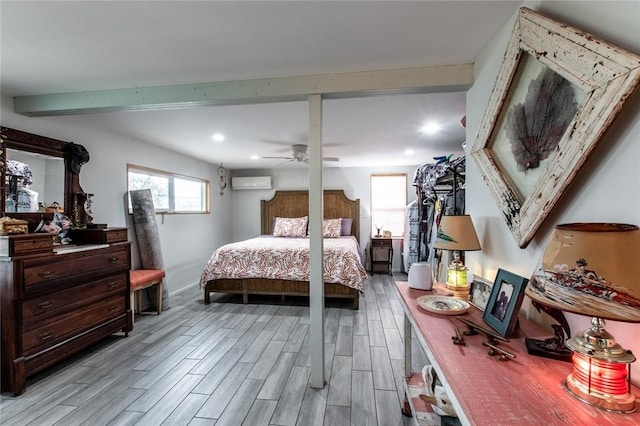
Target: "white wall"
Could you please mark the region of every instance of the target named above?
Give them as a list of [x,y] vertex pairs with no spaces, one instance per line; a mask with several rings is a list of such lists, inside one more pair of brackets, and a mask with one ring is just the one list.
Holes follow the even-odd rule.
[[[640,153],[640,94],[637,89],[635,95],[628,100],[624,109],[544,223],[526,249],[520,249],[511,234],[473,160],[467,160],[467,212],[472,215],[483,250],[467,254],[467,264],[473,273],[492,279],[500,267],[526,277],[531,275],[556,224],[574,222],[614,222],[640,224],[640,169],[638,165]],[[640,2],[599,2],[550,1],[546,2],[530,2],[525,5],[637,53],[640,52],[640,27],[637,20],[640,15]],[[476,82],[467,94],[467,141],[474,141],[490,96],[515,19],[515,15],[484,51],[475,66]],[[640,355],[640,324],[607,322],[607,328],[622,346]],[[589,327],[590,318],[566,314],[574,336]],[[522,307],[537,321],[546,323],[549,319],[546,315],[538,315],[527,300]],[[632,378],[636,384],[640,384],[640,361],[632,364]]]
[[[71,141],[84,145],[90,153],[91,159],[81,170],[80,183],[85,192],[95,194],[93,206],[94,223],[106,223],[112,227],[129,227],[129,240],[135,242],[135,233],[130,215],[126,214],[125,201],[127,187],[126,166],[129,163],[209,180],[213,183],[212,192],[212,214],[170,215],[157,217],[169,293],[173,293],[187,286],[198,282],[204,265],[214,249],[232,240],[231,190],[227,190],[223,197],[219,197],[215,185],[217,181],[216,166],[139,141],[123,138],[116,130],[110,131],[87,125],[87,116],[35,118],[24,117],[13,113],[12,99],[2,96],[1,125],[66,141]],[[140,267],[136,244],[132,246],[133,267]]]
[[[273,176],[273,190],[247,190],[233,191],[233,240],[240,240],[260,235],[260,200],[268,200],[272,198],[275,190],[285,190],[308,189],[308,168],[290,168],[286,167],[266,170],[242,170],[234,171],[233,176]],[[324,168],[323,173],[323,185],[325,189],[343,189],[347,197],[351,199],[360,199],[360,244],[363,251],[370,237],[371,223],[370,204],[370,175],[376,173],[407,173],[407,203],[416,199],[415,189],[411,184],[417,166],[380,168]],[[393,242],[394,250],[393,269],[399,272],[401,263],[401,241],[398,239]],[[430,158],[423,161],[429,162]]]

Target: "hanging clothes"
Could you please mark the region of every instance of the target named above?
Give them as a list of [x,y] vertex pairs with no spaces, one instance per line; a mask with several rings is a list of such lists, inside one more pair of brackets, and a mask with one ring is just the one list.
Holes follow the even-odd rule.
[[418,200],[414,200],[406,206],[403,252],[404,271],[408,272],[412,264],[418,262],[421,250],[420,247],[421,243],[420,238],[420,217]]
[[[448,156],[435,158],[437,162],[425,164],[417,168],[414,174],[413,185],[417,188],[418,196],[417,200],[419,216],[419,240],[417,257],[418,261],[427,261],[434,272],[437,281],[446,281],[447,271],[446,267],[450,262],[450,252],[432,249],[441,216],[445,214],[464,214],[464,204],[465,196],[464,192],[465,156],[453,159]],[[409,217],[405,221],[410,222]]]

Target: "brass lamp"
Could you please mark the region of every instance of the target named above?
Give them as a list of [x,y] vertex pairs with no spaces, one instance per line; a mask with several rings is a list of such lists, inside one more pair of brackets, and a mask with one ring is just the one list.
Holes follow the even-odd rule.
[[447,288],[454,290],[468,290],[467,275],[468,269],[465,267],[460,258],[460,251],[473,251],[481,249],[470,215],[446,215],[441,218],[435,241],[433,247],[436,249],[448,250],[453,251],[453,260],[448,269]]
[[568,339],[564,344],[572,353],[573,370],[566,379],[566,389],[580,400],[605,410],[625,413],[636,411],[635,397],[631,394],[630,365],[636,358],[630,351],[623,349],[605,329],[605,319],[629,322],[640,322],[640,232],[638,226],[623,224],[601,223],[573,223],[556,226],[551,240],[544,253],[540,267],[533,275],[525,292],[533,301],[550,308],[593,317],[590,328],[577,337]]

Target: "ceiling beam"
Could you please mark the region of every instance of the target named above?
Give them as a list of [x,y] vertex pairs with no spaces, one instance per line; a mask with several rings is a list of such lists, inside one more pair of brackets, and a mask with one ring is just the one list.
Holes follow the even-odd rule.
[[399,69],[273,78],[134,88],[24,96],[14,97],[14,112],[28,116],[51,116],[134,110],[176,109],[205,106],[294,101],[305,101],[310,94],[322,94],[324,99],[348,98],[382,94],[430,93],[460,91],[466,91],[473,83],[473,64],[422,67]]

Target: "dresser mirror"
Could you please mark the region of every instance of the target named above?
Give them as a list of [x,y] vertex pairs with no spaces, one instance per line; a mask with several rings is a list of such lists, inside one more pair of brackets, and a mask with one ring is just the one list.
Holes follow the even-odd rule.
[[[5,180],[7,189],[4,212],[9,215],[18,212],[39,212],[55,203],[60,206],[61,211],[64,204],[64,195],[65,167],[63,158],[12,149],[6,149],[7,160]],[[18,194],[21,195],[19,204]]]
[[54,209],[48,208],[55,202],[60,207],[57,209],[71,218],[84,216],[84,205],[74,202],[83,191],[79,182],[80,166],[88,161],[89,156],[83,146],[74,143],[62,141],[13,129],[2,127],[0,131],[1,140],[0,149],[1,181],[0,213],[13,218],[27,220],[29,224],[29,230],[33,231],[42,219],[51,219]]

